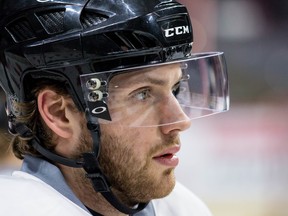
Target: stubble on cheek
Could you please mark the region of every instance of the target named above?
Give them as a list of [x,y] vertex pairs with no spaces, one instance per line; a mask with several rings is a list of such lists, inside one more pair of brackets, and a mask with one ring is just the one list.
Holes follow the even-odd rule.
[[[170,139],[153,147],[145,155],[145,152],[139,152],[136,144],[131,143],[131,139],[123,137],[102,134],[101,141],[101,145],[102,147],[99,159],[99,163],[105,174],[108,178],[114,190],[121,199],[125,202],[132,205],[133,204],[141,202],[147,202],[153,199],[163,197],[169,194],[173,189],[175,184],[174,169],[160,169],[152,159],[153,155],[162,150],[164,145],[170,145],[176,141]],[[137,143],[137,138],[132,140]]]
[[[149,202],[150,200],[163,197],[169,194],[173,189],[175,184],[174,169],[159,169],[159,166],[152,160],[153,156],[164,148],[175,143],[179,139],[171,138],[166,138],[161,142],[153,145],[144,141],[143,143],[139,143],[140,132],[134,134],[130,132],[113,134],[111,128],[104,126],[105,131],[102,131],[101,140],[101,147],[98,161],[103,172],[112,186],[112,190],[120,200],[128,205],[134,205],[140,202]],[[84,129],[79,141],[79,145],[75,153],[75,157],[81,155],[81,153],[91,151],[92,147],[92,139],[89,131],[84,127]],[[147,147],[142,147],[141,145],[151,145],[150,151]],[[87,180],[82,182],[86,184],[87,184]]]

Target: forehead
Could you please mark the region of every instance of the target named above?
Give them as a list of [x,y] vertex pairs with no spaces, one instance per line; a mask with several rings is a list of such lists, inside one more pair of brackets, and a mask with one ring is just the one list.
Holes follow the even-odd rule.
[[151,67],[143,69],[121,73],[116,75],[110,80],[110,84],[119,84],[127,86],[127,85],[132,84],[150,82],[160,85],[167,83],[173,82],[181,77],[182,75],[180,64],[170,64],[170,65]]

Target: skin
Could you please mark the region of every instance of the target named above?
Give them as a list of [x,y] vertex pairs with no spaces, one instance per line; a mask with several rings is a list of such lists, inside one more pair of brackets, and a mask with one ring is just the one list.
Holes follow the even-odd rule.
[[[112,191],[126,205],[132,206],[140,202],[145,202],[168,195],[173,189],[175,184],[174,167],[165,165],[154,159],[168,149],[180,147],[179,133],[190,127],[190,122],[179,106],[173,94],[173,90],[181,78],[181,71],[179,65],[168,65],[151,69],[117,75],[110,81],[108,106],[113,120],[112,122],[101,121],[101,149],[99,159],[100,166],[112,185]],[[85,126],[86,121],[83,113],[77,111],[72,100],[59,95],[48,89],[43,89],[38,96],[38,106],[41,116],[46,124],[54,133],[53,141],[57,144],[55,151],[59,154],[69,158],[77,158],[84,152],[91,149],[92,140],[88,130]],[[89,180],[85,178],[84,170],[58,165],[62,172],[67,182],[78,197],[85,205],[99,213],[111,216],[124,215],[115,209],[99,194],[95,192]],[[139,120],[139,113],[146,117]]]

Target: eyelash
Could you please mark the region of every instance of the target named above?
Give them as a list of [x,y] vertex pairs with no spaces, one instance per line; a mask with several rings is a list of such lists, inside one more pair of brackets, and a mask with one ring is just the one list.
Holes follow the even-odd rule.
[[[151,94],[151,90],[148,88],[145,88],[137,90],[133,95],[132,93],[132,98],[137,100],[140,101],[144,101],[151,97],[152,96]],[[174,96],[176,97],[180,90],[180,82],[179,82],[175,84],[171,90]],[[145,96],[142,95],[146,94],[145,95]],[[138,98],[141,97],[140,99]]]
[[[138,90],[134,95],[133,93],[133,98],[137,99],[135,100],[143,101],[150,97],[151,97],[150,92],[151,90],[146,88],[144,89],[142,89]],[[141,96],[141,99],[137,98],[140,96]],[[145,95],[143,98],[142,96],[145,94]]]
[[179,82],[175,84],[172,89],[172,92],[175,97],[177,96],[180,90],[180,82]]

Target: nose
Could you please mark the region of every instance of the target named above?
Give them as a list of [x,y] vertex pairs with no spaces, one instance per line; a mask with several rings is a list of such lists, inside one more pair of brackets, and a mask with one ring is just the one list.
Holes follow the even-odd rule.
[[160,128],[163,134],[167,134],[180,132],[188,129],[191,125],[191,120],[185,113],[177,100],[174,96],[175,95],[171,95],[171,96],[167,102],[162,104],[160,115],[161,115],[161,124]]

